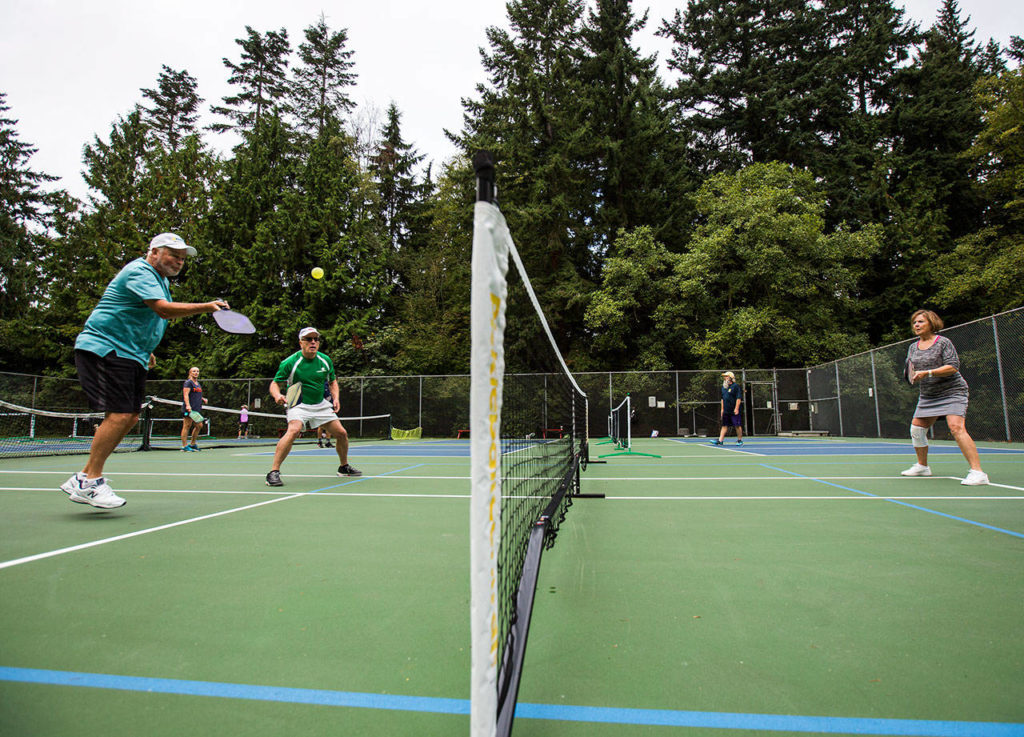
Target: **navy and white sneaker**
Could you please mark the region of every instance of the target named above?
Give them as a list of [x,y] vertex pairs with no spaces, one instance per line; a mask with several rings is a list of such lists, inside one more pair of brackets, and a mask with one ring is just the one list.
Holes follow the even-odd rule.
[[97,508],[106,509],[118,508],[126,504],[126,500],[116,495],[103,477],[91,479],[84,478],[84,474],[78,473],[61,485],[61,489],[67,493],[72,502],[89,505]]
[[337,476],[352,477],[357,477],[362,475],[362,472],[356,469],[349,464],[345,464],[338,467]]
[[271,470],[266,476],[266,485],[274,487],[279,487],[283,486],[279,470]]

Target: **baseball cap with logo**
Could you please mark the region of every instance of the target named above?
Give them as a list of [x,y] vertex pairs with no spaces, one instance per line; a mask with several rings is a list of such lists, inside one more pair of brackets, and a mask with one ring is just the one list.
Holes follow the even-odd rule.
[[319,335],[319,331],[313,327],[303,327],[299,332],[299,338],[300,340],[309,335]]

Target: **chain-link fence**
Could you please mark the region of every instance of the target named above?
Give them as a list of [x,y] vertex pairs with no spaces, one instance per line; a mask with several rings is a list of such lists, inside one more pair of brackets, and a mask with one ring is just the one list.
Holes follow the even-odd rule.
[[[808,369],[811,428],[836,435],[875,437],[906,437],[917,401],[917,389],[908,385],[903,377],[903,367],[911,339]],[[942,334],[954,344],[960,358],[960,371],[971,389],[967,420],[968,430],[975,439],[994,441],[1024,441],[1024,307],[1014,310],[943,330]]]
[[[909,340],[806,369],[744,369],[731,367],[744,390],[744,432],[749,435],[774,435],[780,433],[809,433],[856,437],[906,438],[918,391],[903,380],[903,365]],[[720,370],[710,371],[602,372],[576,374],[577,381],[589,399],[590,437],[606,436],[608,413],[629,393],[635,413],[632,423],[633,436],[715,436],[720,428]],[[1024,441],[1024,308],[943,330],[956,347],[961,358],[961,371],[970,386],[969,430],[976,440]],[[342,417],[392,414],[392,426],[403,429],[422,428],[424,437],[453,437],[468,429],[469,375],[341,377],[339,382]],[[76,380],[0,372],[0,399],[19,405],[55,411],[85,411],[88,405]],[[199,378],[209,404],[237,410],[244,403],[252,410],[275,410],[268,391],[270,378]],[[147,383],[147,393],[167,399],[180,399],[183,376],[180,380],[154,380]],[[544,392],[539,391],[535,401],[544,402]]]

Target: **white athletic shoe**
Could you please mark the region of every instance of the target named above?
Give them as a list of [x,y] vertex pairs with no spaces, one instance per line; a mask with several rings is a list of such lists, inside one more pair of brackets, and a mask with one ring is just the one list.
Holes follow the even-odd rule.
[[126,505],[126,500],[116,495],[112,489],[101,477],[92,484],[85,484],[82,488],[73,490],[70,494],[70,500],[77,503],[85,504],[104,509],[113,509]]
[[87,477],[84,473],[78,472],[71,477],[60,486],[61,490],[70,496],[76,492],[82,490],[82,486],[85,482]]
[[931,476],[932,474],[930,467],[915,463],[912,467],[901,472],[901,475],[906,476]]
[[987,485],[990,483],[987,474],[979,470],[970,470],[966,477],[961,481],[961,485],[976,486],[983,485]]

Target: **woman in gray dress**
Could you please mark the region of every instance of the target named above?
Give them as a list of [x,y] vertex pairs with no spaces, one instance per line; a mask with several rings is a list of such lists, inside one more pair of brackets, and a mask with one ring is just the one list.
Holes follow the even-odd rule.
[[908,368],[913,367],[908,379],[920,387],[920,396],[911,426],[911,438],[918,461],[910,468],[901,473],[905,476],[931,476],[931,471],[928,465],[928,430],[939,418],[944,417],[953,436],[970,467],[967,476],[960,482],[964,485],[984,485],[989,483],[988,477],[982,470],[976,445],[965,429],[965,419],[969,393],[967,383],[959,371],[959,357],[951,341],[938,333],[944,324],[937,314],[929,310],[917,310],[911,317],[911,326],[918,339],[908,350]]

